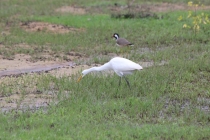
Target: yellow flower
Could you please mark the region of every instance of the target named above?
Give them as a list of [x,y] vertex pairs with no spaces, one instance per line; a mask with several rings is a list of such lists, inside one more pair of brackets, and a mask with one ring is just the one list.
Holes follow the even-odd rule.
[[206,15],[205,20],[208,24],[209,22],[209,20],[208,15]]
[[197,21],[194,17],[193,23],[194,25],[199,23]]
[[193,28],[195,30],[199,30],[200,28],[201,27],[197,24],[195,24]]
[[184,18],[181,16],[179,16],[178,19],[180,21]]
[[192,14],[192,11],[188,11],[188,15],[187,18],[190,18]]
[[192,0],[191,2],[190,0],[188,3],[188,6],[192,6],[193,4]]
[[186,23],[185,25],[184,23],[183,28],[187,28],[188,27]]
[[201,23],[202,23],[202,19],[198,16],[198,22]]

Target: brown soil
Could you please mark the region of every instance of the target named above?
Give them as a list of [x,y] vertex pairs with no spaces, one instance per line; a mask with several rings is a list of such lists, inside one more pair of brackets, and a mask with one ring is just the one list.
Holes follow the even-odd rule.
[[[143,4],[139,5],[131,4],[130,6],[131,10],[136,11],[142,11],[159,12],[165,12],[179,10],[188,10],[193,8],[191,6],[191,8],[186,5],[188,4],[181,4],[163,3],[157,3],[155,4]],[[87,12],[96,13],[101,11],[99,10],[101,10],[99,6],[87,8],[87,9],[79,7],[71,6],[64,6],[55,10],[56,12],[65,13],[77,14],[81,15],[82,14],[86,14]],[[116,5],[110,6],[109,6],[108,10],[109,9],[112,11],[119,11],[124,10],[128,8],[128,6],[122,6],[116,3],[115,4]],[[201,8],[204,9],[209,9],[209,7],[205,6],[207,7]]]
[[57,9],[56,8],[56,12],[66,13],[79,14],[79,15],[87,13],[85,12],[87,11],[83,8],[76,7],[70,6],[65,6],[61,7]]
[[[5,85],[15,82],[13,81],[19,82],[16,79],[17,74],[18,76],[25,73],[31,73],[31,77],[32,76],[36,74],[32,74],[37,72],[41,72],[43,73],[44,71],[57,77],[70,76],[73,74],[75,74],[84,69],[89,67],[91,66],[84,65],[76,66],[73,62],[61,61],[40,61],[32,62],[28,60],[32,57],[31,56],[23,54],[19,54],[15,55],[13,60],[3,59],[0,55],[0,84],[7,84]],[[17,94],[16,94],[5,96],[4,94],[4,96],[0,94],[0,107],[3,112],[7,112],[11,110],[16,109],[24,110],[28,108],[33,110],[42,107],[46,107],[52,102],[57,102],[56,99],[57,101],[56,95],[53,94],[52,91],[45,91],[48,93],[37,93],[37,89],[35,85],[31,85],[26,89],[25,90],[29,93],[25,95]],[[52,88],[53,92],[57,92],[53,89]],[[36,85],[36,82],[32,83]],[[5,77],[5,76],[9,76],[10,77]],[[30,88],[33,87],[35,88]]]
[[61,25],[47,23],[45,22],[23,22],[25,23],[21,23],[20,26],[27,31],[37,32],[42,31],[54,33],[58,33],[62,34],[72,32],[81,32],[85,31],[84,29],[80,28],[73,28]]
[[144,9],[148,10],[152,12],[165,12],[179,10],[184,10],[186,9],[186,5],[180,4],[175,4],[165,3],[161,3],[159,4],[152,4],[150,5],[144,4],[139,7],[140,9]]
[[47,107],[50,103],[54,101],[55,95],[51,94],[46,95],[44,94],[28,94],[23,97],[21,95],[17,94],[13,94],[13,95],[6,97],[0,97],[0,107],[3,112],[7,112],[13,110],[13,109],[17,110],[18,109],[23,110],[30,109],[35,110],[41,107]]
[[[149,12],[153,13],[162,12],[168,12],[182,10],[186,11],[189,10],[195,10],[195,7],[190,7],[186,4],[180,4],[164,3],[157,3],[153,4],[142,4],[138,5],[132,4],[128,7],[129,6],[121,6],[117,4],[115,6],[111,6],[109,7],[110,11],[117,12],[119,12],[124,11],[129,9],[132,12]],[[210,6],[203,6],[205,7],[200,6],[196,8],[198,9],[196,10],[206,10],[210,9]],[[93,11],[97,11],[96,9],[92,8],[92,10],[90,9],[88,10]],[[101,10],[99,9],[98,9],[99,11]]]
[[[184,10],[194,10],[194,7],[190,7],[186,5],[188,4],[180,4],[164,3],[159,3],[157,4],[149,4],[151,5],[144,4],[139,7],[139,8],[146,9],[147,9],[152,12],[167,12],[171,11]],[[202,10],[208,9],[210,8],[209,6],[201,7],[202,6],[198,7],[198,10],[204,9]]]
[[[55,69],[59,69],[59,67],[64,75],[64,68],[66,72],[66,73],[70,74],[78,68],[80,66],[76,66],[73,62],[62,61],[60,60],[54,61],[44,61],[40,60],[35,62],[29,61],[31,57],[31,56],[23,54],[16,54],[13,60],[3,59],[0,59],[0,77],[4,76],[13,75],[17,75],[25,73],[41,72],[46,72],[54,70],[59,76],[61,74]],[[72,59],[77,58],[79,58],[76,56],[70,56]],[[72,53],[73,55],[73,52]],[[1,55],[0,57],[1,58]]]

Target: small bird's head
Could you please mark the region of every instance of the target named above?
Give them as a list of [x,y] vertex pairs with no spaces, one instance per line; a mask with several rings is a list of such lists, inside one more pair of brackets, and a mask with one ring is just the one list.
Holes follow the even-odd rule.
[[119,34],[118,33],[114,33],[112,37],[115,37],[113,38],[118,39],[119,38]]

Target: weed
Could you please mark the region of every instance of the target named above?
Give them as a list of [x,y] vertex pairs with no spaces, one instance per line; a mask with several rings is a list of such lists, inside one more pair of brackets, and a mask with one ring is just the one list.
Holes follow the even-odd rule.
[[188,11],[188,14],[186,18],[183,18],[183,16],[179,16],[178,20],[181,21],[183,20],[187,22],[188,21],[191,23],[187,24],[189,23],[184,23],[183,26],[184,29],[193,29],[195,35],[196,37],[197,32],[202,29],[203,31],[207,30],[206,28],[207,24],[209,24],[210,23],[209,20],[208,14],[203,12],[198,12],[198,8],[200,7],[204,7],[204,5],[199,3],[200,4],[195,4],[191,1],[189,1],[188,4],[189,7],[194,9],[194,11]]

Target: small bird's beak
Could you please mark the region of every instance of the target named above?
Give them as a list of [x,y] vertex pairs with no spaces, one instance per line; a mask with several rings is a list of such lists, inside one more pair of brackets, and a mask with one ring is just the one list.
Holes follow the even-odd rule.
[[79,80],[81,80],[83,76],[82,75],[78,78],[77,83],[81,81]]

